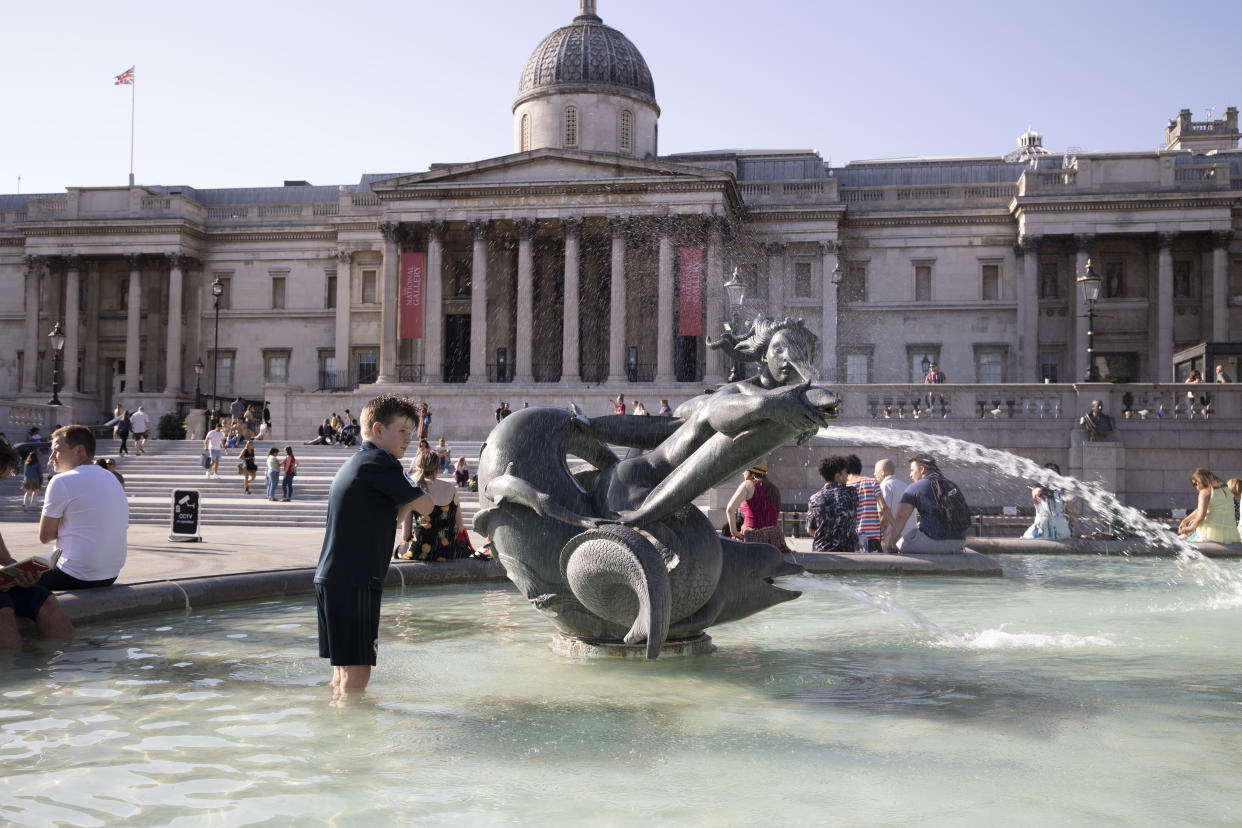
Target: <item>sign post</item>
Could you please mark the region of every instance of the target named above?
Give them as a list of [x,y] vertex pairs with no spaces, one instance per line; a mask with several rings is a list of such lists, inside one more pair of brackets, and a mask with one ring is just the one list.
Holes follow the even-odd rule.
[[171,533],[169,537],[170,541],[193,542],[198,542],[202,540],[199,531],[201,515],[201,499],[200,492],[196,490],[174,490],[172,494]]

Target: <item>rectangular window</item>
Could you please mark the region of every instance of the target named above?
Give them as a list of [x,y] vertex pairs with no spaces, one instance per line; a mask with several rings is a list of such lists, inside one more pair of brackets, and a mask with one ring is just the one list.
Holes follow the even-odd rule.
[[212,292],[214,280],[218,280],[221,284],[222,292],[219,298],[219,308],[223,310],[231,308],[231,290],[232,273],[214,273],[213,282],[207,284],[207,299],[206,308],[214,310],[214,295]]
[[982,268],[981,298],[984,300],[998,300],[1001,298],[1000,293],[1000,284],[999,265],[991,264],[985,264]]
[[375,304],[377,300],[376,298],[377,284],[377,272],[373,270],[365,270],[362,272],[361,295],[361,303],[366,304]]
[[264,378],[266,383],[287,383],[289,378],[289,362],[291,353],[289,349],[269,350],[264,349],[263,353],[264,365]]
[[1040,298],[1047,300],[1060,298],[1058,271],[1057,264],[1053,262],[1041,262],[1039,267],[1040,277]]
[[234,359],[232,351],[226,352],[222,351],[215,355],[214,361],[216,374],[213,388],[221,397],[231,397],[233,393],[233,368]]
[[1173,262],[1173,298],[1193,298],[1191,262],[1182,260]]
[[1125,273],[1124,262],[1118,261],[1105,263],[1105,276],[1103,290],[1104,298],[1120,298],[1126,296],[1125,283]]
[[1138,354],[1134,352],[1110,353],[1101,354],[1097,352],[1094,361],[1102,381],[1126,383],[1136,381],[1138,374]]
[[326,277],[325,308],[337,308],[336,296],[337,290],[337,275],[334,273],[328,273]]
[[1002,349],[994,348],[981,348],[976,350],[976,371],[977,377],[976,381],[980,383],[993,384],[1004,382],[1004,353]]
[[846,270],[843,287],[844,301],[851,303],[861,303],[867,300],[866,280],[866,267],[862,265],[852,265]]
[[812,274],[811,262],[794,262],[794,292],[795,298],[813,298]]
[[282,309],[286,307],[286,291],[287,275],[273,275],[271,286],[271,307],[274,309]]
[[845,355],[845,383],[850,384],[864,384],[870,382],[870,355],[859,353],[851,353]]
[[1060,353],[1053,351],[1040,352],[1040,374],[1041,380],[1045,380],[1051,383],[1059,383]]
[[378,354],[375,350],[358,351],[356,356],[357,374],[357,382],[361,384],[374,383],[378,375]]
[[930,264],[915,265],[915,301],[931,301],[932,295],[932,268]]

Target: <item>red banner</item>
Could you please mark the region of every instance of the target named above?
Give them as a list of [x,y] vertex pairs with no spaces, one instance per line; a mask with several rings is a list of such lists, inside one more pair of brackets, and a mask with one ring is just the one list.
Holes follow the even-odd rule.
[[423,287],[424,267],[424,254],[419,251],[401,254],[400,330],[399,337],[407,339],[420,339],[422,335]]
[[680,277],[679,286],[679,336],[702,336],[701,314],[702,310],[702,276],[703,248],[696,246],[682,246],[678,248]]

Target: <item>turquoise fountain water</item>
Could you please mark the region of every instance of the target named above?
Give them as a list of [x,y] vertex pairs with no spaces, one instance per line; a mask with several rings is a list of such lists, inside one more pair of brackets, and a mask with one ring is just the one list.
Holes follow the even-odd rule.
[[[1004,579],[834,577],[803,575],[790,580],[804,597],[712,631],[720,651],[711,656],[648,662],[572,661],[551,653],[546,622],[509,588],[429,587],[386,595],[379,670],[368,694],[354,707],[333,708],[323,663],[316,657],[313,601],[276,601],[143,619],[85,629],[81,640],[8,654],[0,662],[0,823],[19,825],[480,825],[573,824],[748,825],[759,823],[872,825],[1017,824],[1091,825],[1222,824],[1233,820],[1242,786],[1235,769],[1242,738],[1237,662],[1242,646],[1242,565],[1206,561],[1190,548],[1181,559],[1006,556]],[[1035,464],[941,441],[932,449],[963,463],[968,455],[1022,478],[1073,487],[1097,509],[1113,506],[1078,481],[1048,478]],[[908,432],[849,430],[856,442],[902,446]]]

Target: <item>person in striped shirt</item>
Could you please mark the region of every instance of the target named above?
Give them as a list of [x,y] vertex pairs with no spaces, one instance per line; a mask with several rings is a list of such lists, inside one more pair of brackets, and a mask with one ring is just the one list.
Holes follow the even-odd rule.
[[860,458],[853,454],[846,456],[848,477],[846,483],[858,491],[857,530],[861,551],[879,551],[883,533],[882,517],[887,508],[883,500],[878,481],[873,477],[862,476],[862,466]]

